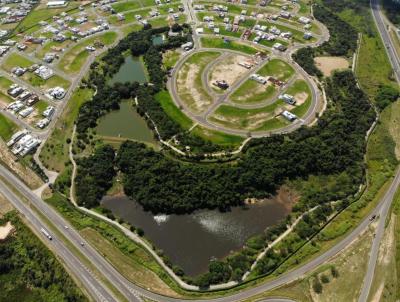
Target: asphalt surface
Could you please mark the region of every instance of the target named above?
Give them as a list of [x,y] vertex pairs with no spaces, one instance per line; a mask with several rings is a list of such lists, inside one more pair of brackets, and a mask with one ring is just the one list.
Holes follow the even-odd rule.
[[[368,301],[368,297],[371,289],[378,257],[380,244],[384,235],[385,229],[385,223],[388,216],[391,203],[400,181],[399,180],[399,176],[400,172],[398,171],[395,179],[387,193],[384,195],[385,204],[377,214],[380,216],[379,221],[372,244],[368,264],[367,271],[363,281],[363,282],[358,302],[364,302]],[[392,41],[386,27],[379,5],[379,0],[371,0],[371,8],[374,19],[378,29],[386,48],[387,53],[391,63],[398,82],[400,81],[400,61]]]
[[400,58],[396,52],[394,44],[390,37],[390,34],[388,33],[386,24],[384,23],[384,19],[382,13],[380,9],[379,0],[371,0],[371,6],[372,14],[380,34],[383,41],[384,42],[389,59],[394,71],[395,77],[396,75],[397,82],[400,82]]
[[[0,181],[0,191],[24,217],[36,231],[39,235],[44,237],[48,242],[52,249],[56,251],[57,256],[63,260],[65,264],[83,284],[93,298],[97,301],[118,301],[96,278],[90,270],[83,264],[80,261],[68,248],[68,247],[51,232],[49,227],[39,218],[37,216],[32,209],[10,190],[4,183]],[[45,228],[52,236],[52,240],[50,240],[41,233],[41,228]]]

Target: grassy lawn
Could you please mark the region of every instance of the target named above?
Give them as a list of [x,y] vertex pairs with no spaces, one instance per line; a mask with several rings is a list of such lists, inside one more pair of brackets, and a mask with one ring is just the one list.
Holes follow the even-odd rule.
[[232,146],[236,147],[238,146],[243,142],[244,138],[242,137],[228,134],[218,131],[213,130],[200,126],[196,126],[191,132],[191,134],[199,137],[203,139],[204,140],[209,141],[216,144],[224,146]]
[[177,50],[169,50],[164,53],[163,54],[163,64],[167,69],[169,68],[173,68],[179,59],[181,55],[181,52]]
[[160,103],[163,109],[171,119],[177,122],[184,129],[189,129],[193,124],[192,120],[188,117],[176,106],[171,97],[168,91],[161,91],[155,95],[156,100]]
[[12,53],[5,59],[7,60],[3,61],[2,68],[9,72],[11,72],[11,69],[14,67],[18,66],[23,68],[27,68],[34,64],[33,62],[26,58],[16,53]]
[[[136,15],[140,15],[143,17],[148,16],[148,15],[151,10],[152,9],[139,9],[141,10],[137,10],[130,12],[124,13],[125,19],[126,20],[119,21],[117,16],[116,15],[112,15],[109,17],[108,18],[109,23],[112,24],[120,25],[125,24],[136,22],[135,14]],[[142,27],[142,25],[139,26]]]
[[289,64],[282,60],[278,59],[272,59],[262,68],[257,73],[263,76],[272,76],[282,81],[286,81],[294,75],[295,71]]
[[59,86],[65,88],[63,89],[68,89],[71,84],[69,81],[57,75],[53,75],[50,79],[45,80],[41,78],[35,74],[29,73],[25,73],[22,78],[27,81],[33,86],[36,87],[40,87],[45,90],[54,87]]
[[[277,89],[272,85],[263,85],[251,79],[249,79],[241,85],[230,97],[232,101],[236,103],[249,104],[256,103],[268,100],[273,96]],[[273,59],[260,69],[257,73],[263,76],[272,76],[279,79],[284,81],[290,78],[294,73],[294,69],[290,65],[283,61],[278,59]]]
[[204,87],[202,81],[201,77],[204,70],[208,64],[216,59],[221,54],[218,52],[209,51],[205,52],[198,52],[189,57],[182,66],[178,73],[177,80],[177,91],[182,101],[186,103],[189,109],[193,112],[201,112],[207,109],[209,105],[211,105],[213,100]]
[[397,88],[399,86],[394,82],[392,69],[385,50],[385,47],[381,39],[377,30],[368,5],[356,11],[349,9],[344,10],[340,13],[340,17],[353,26],[360,32],[363,33],[358,58],[356,72],[357,77],[364,91],[368,93],[369,96],[374,97],[380,84],[389,85]]
[[130,25],[129,25],[121,29],[121,30],[124,34],[125,36],[132,32],[141,30],[143,27],[143,25],[139,24],[132,24]]
[[239,42],[233,41],[225,42],[223,38],[216,38],[202,37],[200,40],[203,47],[208,48],[217,48],[228,49],[237,51],[252,55],[260,51],[266,52],[263,50],[253,47],[247,45]]
[[10,139],[14,132],[15,132],[18,130],[18,126],[12,121],[10,120],[2,114],[0,114],[0,136],[4,141],[8,141]]
[[0,89],[5,92],[6,92],[13,83],[12,81],[5,77],[0,77]]
[[18,25],[15,30],[15,32],[20,32],[25,31],[34,27],[34,31],[38,27],[37,25],[39,21],[51,19],[53,16],[65,11],[71,11],[71,14],[81,3],[78,1],[70,1],[66,7],[60,8],[49,9],[45,8],[35,9],[30,12]]
[[46,101],[41,100],[34,105],[35,109],[37,109],[39,114],[41,115],[46,109],[49,105]]
[[93,37],[88,38],[83,40],[67,51],[61,59],[58,65],[58,67],[67,73],[77,73],[84,64],[89,55],[88,51],[85,50],[85,47],[92,44],[96,41],[99,41],[105,45],[111,45],[116,39],[118,35],[114,32],[106,32],[106,33]]
[[140,1],[135,0],[133,1],[127,1],[119,3],[113,4],[112,6],[117,13],[132,10],[137,9],[141,7],[142,7]]
[[306,98],[302,104],[296,105],[296,107],[289,112],[291,112],[299,117],[300,117],[304,116],[307,112],[311,104],[311,98],[312,98],[310,89],[306,82],[303,80],[296,80],[294,84],[287,89],[286,93],[295,96],[296,100],[297,99],[296,95],[301,94],[307,94]]
[[284,120],[273,118],[280,113],[280,109],[285,103],[279,100],[272,104],[264,107],[253,109],[244,109],[226,105],[220,105],[210,118],[210,121],[228,128],[245,130],[254,131],[275,129],[285,125]]
[[230,97],[230,100],[235,103],[242,104],[251,104],[260,102],[265,101],[269,99],[273,96],[276,91],[275,87],[272,85],[263,85],[251,79],[247,79]]
[[46,142],[40,154],[40,157],[45,166],[52,170],[62,171],[68,159],[68,150],[69,146],[66,142],[66,139],[71,137],[73,125],[78,115],[79,109],[83,103],[91,98],[93,92],[88,89],[77,89],[69,101],[65,110],[57,122],[52,134]]
[[45,54],[49,52],[53,52],[52,47],[68,48],[73,42],[71,40],[67,40],[61,43],[59,42],[51,41],[47,42],[41,49],[36,52],[36,57],[40,58],[41,60],[45,55]]

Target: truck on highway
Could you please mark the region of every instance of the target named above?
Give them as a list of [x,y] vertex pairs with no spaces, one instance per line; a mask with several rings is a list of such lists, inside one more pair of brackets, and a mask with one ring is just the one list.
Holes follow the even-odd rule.
[[41,232],[50,240],[52,240],[52,236],[47,232],[49,231],[47,231],[43,228],[41,228]]

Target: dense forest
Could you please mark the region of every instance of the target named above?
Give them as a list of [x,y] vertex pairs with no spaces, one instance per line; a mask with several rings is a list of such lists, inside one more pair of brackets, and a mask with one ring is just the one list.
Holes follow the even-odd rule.
[[62,266],[44,244],[23,224],[15,213],[12,212],[7,214],[4,218],[0,219],[0,226],[10,220],[16,229],[16,234],[4,242],[0,242],[0,301],[63,301],[70,302],[87,301],[86,297],[82,294],[68,274]]
[[321,5],[314,5],[314,17],[321,22],[328,28],[330,35],[330,39],[322,45],[318,50],[323,51],[335,56],[349,56],[356,50],[357,46],[357,31],[350,25],[339,18],[338,16],[328,9]]
[[385,10],[385,12],[388,18],[392,23],[396,25],[400,25],[400,3],[399,1],[391,0],[383,0],[382,3]]
[[88,208],[98,205],[98,201],[103,197],[108,189],[112,186],[112,182],[115,175],[114,164],[115,150],[109,145],[105,145],[96,149],[92,156],[78,160],[78,173],[76,179],[75,178],[77,203]]

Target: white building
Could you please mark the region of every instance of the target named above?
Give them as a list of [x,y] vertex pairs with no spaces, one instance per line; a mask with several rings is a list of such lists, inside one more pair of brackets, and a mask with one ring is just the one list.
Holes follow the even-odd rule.
[[297,116],[290,112],[285,110],[285,111],[282,112],[282,116],[284,117],[288,120],[292,122],[297,119]]

